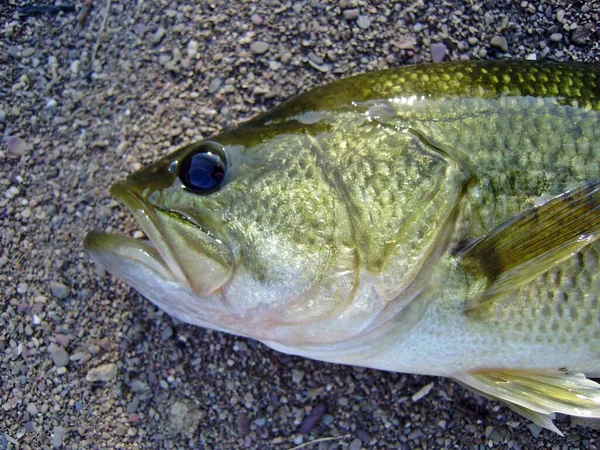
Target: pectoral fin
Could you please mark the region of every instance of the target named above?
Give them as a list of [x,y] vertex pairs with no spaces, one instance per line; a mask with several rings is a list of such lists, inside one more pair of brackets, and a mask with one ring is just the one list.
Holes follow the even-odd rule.
[[460,382],[485,396],[505,402],[511,409],[528,418],[540,426],[561,434],[552,422],[552,414],[556,412],[570,415],[594,418],[600,418],[600,384],[590,380],[580,373],[538,373],[523,371],[500,370],[494,371],[490,370],[467,373],[454,377]]
[[478,276],[484,275],[488,280],[487,288],[483,294],[468,302],[466,309],[471,310],[532,280],[594,241],[600,236],[600,182],[594,182],[566,192],[507,221],[460,252],[463,264],[467,271]]

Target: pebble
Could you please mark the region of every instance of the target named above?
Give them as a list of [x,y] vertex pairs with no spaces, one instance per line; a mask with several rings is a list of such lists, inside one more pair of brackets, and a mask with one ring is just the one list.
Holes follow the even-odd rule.
[[53,431],[52,444],[54,448],[59,448],[63,445],[63,441],[66,435],[66,431],[68,430],[62,426],[56,426]]
[[19,157],[24,155],[27,145],[24,140],[17,136],[12,136],[7,139],[6,144],[7,150],[10,155]]
[[168,410],[169,418],[169,425],[172,432],[177,433],[182,433],[190,437],[196,433],[202,417],[198,408],[181,401],[174,401]]
[[577,45],[585,45],[589,43],[590,39],[591,31],[583,27],[576,27],[571,33],[571,42]]
[[25,48],[22,52],[21,56],[24,57],[29,57],[31,56],[35,53],[35,49],[31,47]]
[[491,38],[490,44],[491,46],[505,53],[508,52],[508,43],[506,38],[502,36],[495,36]]
[[293,56],[291,52],[287,52],[283,53],[280,59],[283,64],[286,64],[290,62]]
[[161,42],[165,35],[166,35],[166,30],[160,26],[150,38],[150,42],[155,45]]
[[219,77],[216,77],[211,80],[209,84],[208,91],[210,93],[214,93],[218,91],[222,84],[223,83],[223,79]]
[[6,120],[6,112],[5,110],[0,108],[0,123],[4,123]]
[[432,60],[435,63],[443,61],[445,57],[447,50],[446,46],[442,43],[432,43],[430,46],[430,52]]
[[26,409],[27,411],[30,415],[35,416],[37,415],[39,411],[36,404],[34,403],[29,403]]
[[128,405],[126,409],[126,412],[130,414],[137,412],[138,409],[140,404],[140,400],[137,396],[133,398],[133,399]]
[[313,61],[316,64],[323,64],[324,60],[313,52],[310,52],[308,55],[309,60]]
[[372,22],[370,18],[366,16],[362,15],[360,15],[356,21],[357,26],[360,28],[364,30],[368,29],[371,25]]
[[64,284],[60,282],[52,281],[50,284],[50,288],[51,294],[55,297],[59,299],[64,299],[68,297],[69,293],[69,288]]
[[48,350],[52,359],[54,363],[57,367],[62,367],[66,366],[69,362],[69,353],[62,347],[53,343],[49,345]]
[[325,403],[319,403],[307,414],[300,425],[298,432],[302,434],[307,434],[320,420],[324,418],[327,409]]
[[350,444],[348,448],[350,450],[360,450],[362,446],[362,442],[361,439],[357,438],[355,438]]
[[533,423],[529,423],[527,426],[534,438],[538,438],[542,430],[542,428],[538,425]]
[[435,383],[431,382],[424,386],[412,396],[412,401],[415,402],[419,400],[429,394],[432,389]]
[[268,43],[261,41],[255,41],[257,42],[253,42],[250,46],[250,49],[252,53],[258,55],[266,53],[269,49],[270,45]]
[[56,100],[52,98],[48,98],[46,102],[46,109],[50,110],[51,111],[55,111],[57,108],[58,104]]
[[359,10],[358,8],[355,8],[351,9],[347,9],[343,11],[343,15],[346,20],[354,20],[358,18],[360,14]]
[[15,198],[18,194],[19,196],[20,190],[15,186],[10,186],[4,194],[6,198],[11,199]]
[[94,368],[89,371],[86,376],[86,381],[91,382],[108,382],[114,379],[117,375],[118,370],[116,364],[112,363],[107,363]]
[[253,14],[251,17],[251,22],[255,25],[261,25],[263,22],[263,18],[258,14]]
[[295,383],[300,384],[303,379],[305,375],[305,372],[301,370],[296,369],[292,369],[292,381]]
[[554,33],[550,35],[550,40],[554,42],[559,42],[562,40],[563,36],[561,33]]
[[[397,41],[396,46],[400,49],[413,49],[413,51],[417,44],[417,40],[412,36],[404,35],[406,36],[400,36]],[[438,44],[434,44],[432,45],[436,45]]]
[[332,69],[332,65],[328,63],[320,64],[318,64],[314,62],[311,60],[309,60],[308,63],[314,68],[320,71],[321,72],[328,72]]

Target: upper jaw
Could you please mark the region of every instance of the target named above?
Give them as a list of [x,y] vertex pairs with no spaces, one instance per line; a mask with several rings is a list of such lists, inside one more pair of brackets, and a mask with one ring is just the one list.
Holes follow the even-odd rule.
[[109,191],[132,213],[151,242],[126,237],[94,232],[87,234],[84,243],[84,249],[98,262],[109,270],[127,281],[132,277],[136,264],[141,264],[166,279],[186,286],[198,296],[203,297],[211,295],[229,280],[233,272],[233,257],[231,252],[225,245],[179,214],[148,203],[144,196],[134,183],[124,180],[113,185]]

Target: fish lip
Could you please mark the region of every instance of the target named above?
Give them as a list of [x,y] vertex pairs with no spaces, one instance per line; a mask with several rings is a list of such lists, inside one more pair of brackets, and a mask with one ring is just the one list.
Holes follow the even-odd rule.
[[[155,257],[159,257],[163,260],[158,262],[164,267],[168,269],[172,278],[189,286],[189,282],[173,251],[165,241],[161,239],[161,233],[157,218],[153,213],[146,200],[135,189],[131,188],[127,180],[123,180],[115,183],[110,187],[109,192],[128,209],[147,237],[151,246],[156,250]],[[152,206],[158,208],[158,206]]]

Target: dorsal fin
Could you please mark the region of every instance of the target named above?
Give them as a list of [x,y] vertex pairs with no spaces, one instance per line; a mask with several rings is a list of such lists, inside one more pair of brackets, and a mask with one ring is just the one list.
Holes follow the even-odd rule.
[[459,253],[463,264],[467,271],[476,275],[484,275],[488,280],[488,285],[483,294],[469,301],[465,309],[471,310],[532,280],[594,241],[600,236],[600,182],[592,182],[564,193],[507,221],[471,244]]

